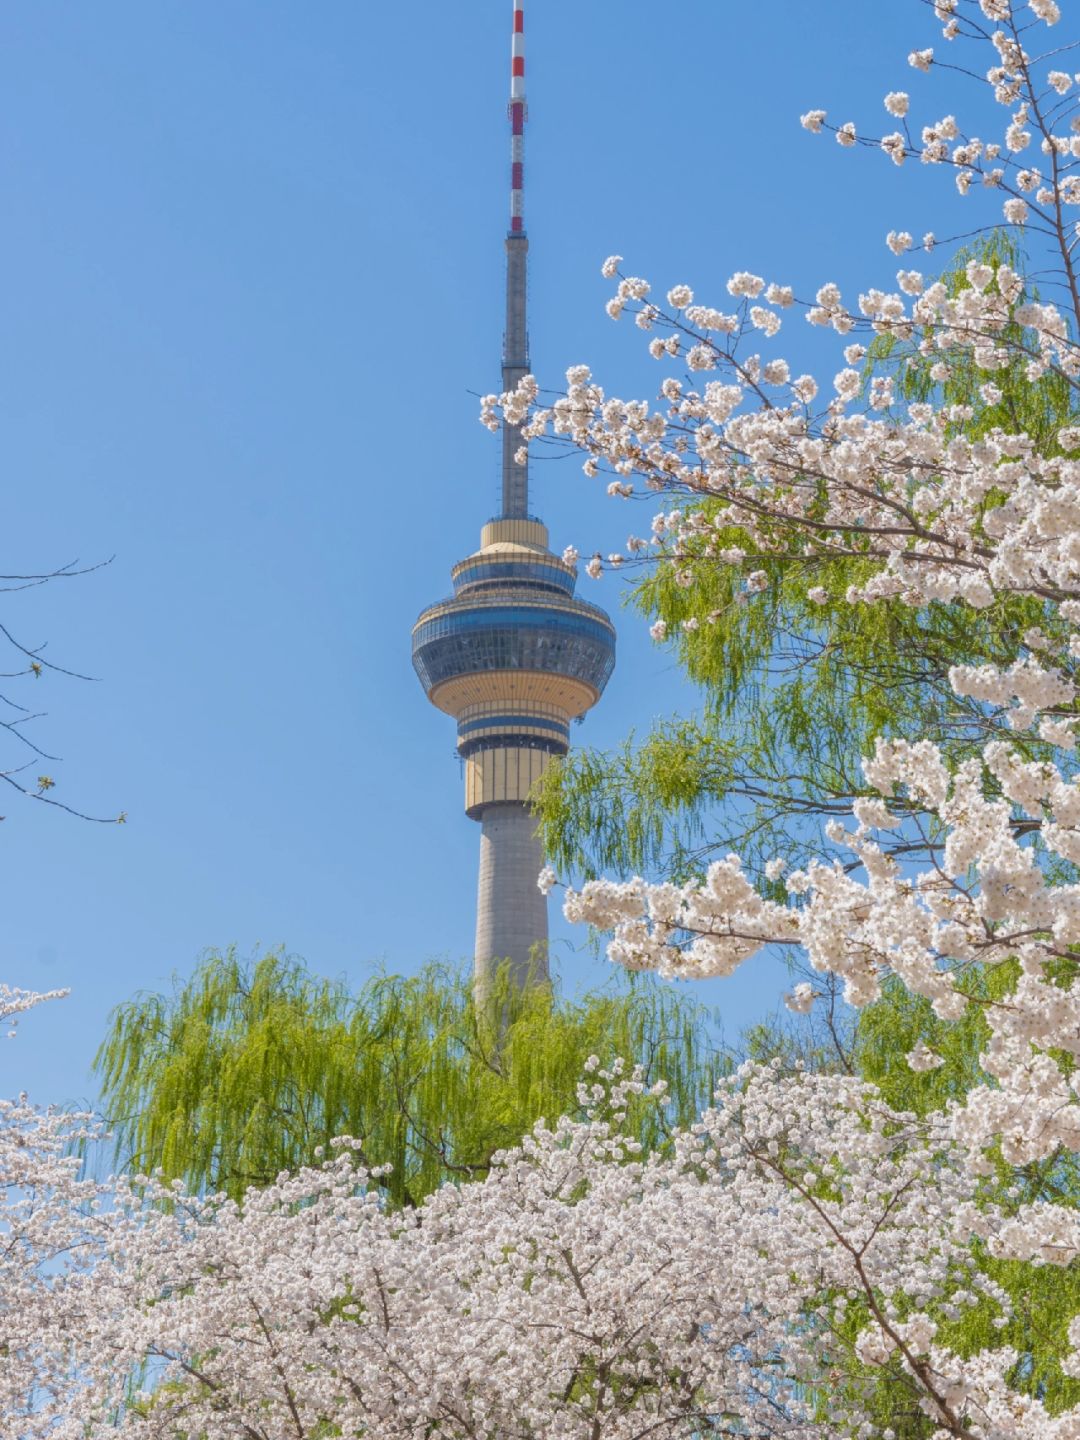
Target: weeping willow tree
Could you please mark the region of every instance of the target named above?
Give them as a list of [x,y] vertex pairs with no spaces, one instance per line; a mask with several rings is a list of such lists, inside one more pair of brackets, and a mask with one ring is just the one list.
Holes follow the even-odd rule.
[[[865,582],[873,568],[857,555],[805,557],[800,542],[777,530],[764,546],[736,524],[724,528],[722,502],[695,494],[673,505],[709,518],[699,539],[680,542],[680,565],[650,565],[627,593],[626,604],[646,621],[663,620],[679,667],[702,695],[699,714],[664,719],[610,751],[577,749],[549,768],[535,795],[546,851],[563,874],[664,874],[680,880],[700,872],[709,858],[736,848],[767,892],[764,864],[778,854],[796,865],[822,844],[822,829],[831,817],[848,817],[852,799],[868,792],[859,761],[878,736],[933,739],[957,762],[980,748],[999,719],[974,699],[956,697],[947,676],[955,664],[1008,664],[1031,626],[1053,635],[1056,623],[1038,599],[1001,597],[985,609],[937,602],[916,610],[895,600],[854,607],[844,601],[849,587]],[[1025,431],[1050,453],[1060,426],[1075,422],[1075,397],[1067,382],[1052,372],[1032,382],[1021,361],[995,372],[978,370],[969,349],[949,355],[950,379],[939,385],[916,335],[909,342],[881,336],[870,349],[865,378],[890,373],[904,401],[927,400],[956,408],[953,428],[971,439],[995,427]],[[970,259],[1019,269],[1022,261],[1010,236],[994,233],[959,255],[942,280],[954,296],[970,285],[965,267]],[[745,552],[743,566],[708,562],[710,551],[737,548]],[[745,593],[744,571],[764,570],[769,585],[751,598]],[[1024,343],[1022,327],[1012,326],[1015,346]]]
[[170,994],[141,994],[114,1010],[95,1063],[119,1164],[135,1174],[158,1168],[193,1187],[239,1195],[249,1186],[269,1183],[280,1171],[310,1162],[339,1134],[360,1139],[366,1163],[394,1167],[384,1183],[394,1205],[415,1205],[443,1181],[482,1178],[496,1150],[515,1144],[538,1119],[578,1111],[576,1088],[588,1056],[641,1063],[649,1080],[666,1079],[671,1099],[663,1116],[641,1107],[638,1137],[650,1151],[664,1144],[668,1125],[689,1123],[711,1098],[722,1062],[712,1048],[707,1012],[670,987],[650,980],[619,981],[580,1000],[563,999],[551,985],[518,990],[504,973],[496,999],[504,1022],[497,1037],[473,1005],[471,978],[462,971],[432,964],[414,977],[378,975],[354,993],[344,984],[314,976],[302,962],[277,952],[247,963],[232,950],[207,954],[189,979],[176,981]]

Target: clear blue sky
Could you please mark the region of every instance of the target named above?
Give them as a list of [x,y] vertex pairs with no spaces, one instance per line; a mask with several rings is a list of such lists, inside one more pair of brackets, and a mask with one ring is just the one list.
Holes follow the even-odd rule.
[[[361,0],[99,0],[6,5],[0,15],[0,461],[5,479],[0,570],[26,571],[117,556],[101,574],[3,599],[3,622],[102,683],[42,680],[29,695],[50,712],[34,738],[64,756],[54,794],[92,812],[130,812],[126,827],[93,827],[4,795],[1,976],[24,987],[71,986],[72,998],[26,1019],[19,1042],[0,1049],[0,1089],[58,1101],[93,1094],[87,1070],[109,1009],[141,987],[159,988],[209,946],[287,946],[320,972],[362,979],[376,963],[411,972],[430,956],[466,957],[472,940],[478,828],[464,817],[452,722],[427,705],[409,664],[409,629],[496,507],[498,443],[478,425],[473,395],[497,385],[507,199],[508,0],[390,5]],[[634,330],[607,321],[599,263],[613,249],[660,287],[686,279],[708,300],[733,270],[747,267],[804,291],[834,277],[849,287],[889,281],[896,267],[881,241],[889,227],[921,229],[956,209],[945,177],[845,152],[798,129],[798,113],[815,105],[878,124],[885,89],[932,90],[904,61],[911,47],[942,42],[916,0],[781,0],[741,7],[716,0],[531,0],[526,214],[532,243],[531,328],[534,369],[551,384],[581,359],[621,393],[653,393],[656,375]],[[616,677],[579,737],[602,745],[696,700],[630,617],[624,618]],[[556,545],[610,551],[644,523],[569,463],[536,466],[535,500]],[[777,973],[753,967],[702,992],[735,1030],[776,1003]],[[608,970],[557,917],[558,962],[571,985],[600,982]],[[609,577],[585,593],[616,611],[619,587]],[[796,334],[788,353],[798,361],[811,340]]]

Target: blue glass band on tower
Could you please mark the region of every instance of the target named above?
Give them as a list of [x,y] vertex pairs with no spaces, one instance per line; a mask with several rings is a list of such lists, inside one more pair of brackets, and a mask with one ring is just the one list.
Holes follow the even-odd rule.
[[574,609],[565,612],[539,605],[504,603],[473,606],[452,602],[425,613],[414,631],[414,665],[426,690],[454,675],[483,670],[527,670],[554,672],[580,679],[601,693],[614,666],[614,631],[603,612],[577,601]]

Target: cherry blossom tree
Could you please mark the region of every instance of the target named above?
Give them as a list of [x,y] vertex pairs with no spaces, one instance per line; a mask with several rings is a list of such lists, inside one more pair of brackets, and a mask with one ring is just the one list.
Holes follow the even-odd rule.
[[[651,875],[684,880],[736,848],[754,882],[782,892],[768,862],[780,854],[795,868],[820,849],[822,823],[849,814],[852,801],[870,792],[858,760],[880,738],[933,738],[951,763],[979,752],[996,720],[979,699],[957,696],[948,679],[955,665],[1009,664],[1025,632],[1044,621],[1042,602],[1029,596],[999,595],[984,609],[940,601],[919,609],[887,597],[870,606],[851,606],[843,597],[867,575],[858,557],[805,554],[794,535],[784,549],[758,547],[746,529],[730,524],[722,501],[688,493],[673,504],[695,514],[696,539],[678,541],[684,553],[713,543],[745,552],[740,566],[654,563],[632,563],[625,598],[647,620],[700,698],[698,711],[672,717],[606,751],[579,747],[548,771],[534,798],[547,853],[562,875]],[[873,339],[861,368],[864,387],[880,376],[890,377],[902,398],[970,409],[963,431],[970,439],[994,427],[1052,436],[1076,414],[1072,389],[1051,373],[1032,383],[1018,357],[994,375],[996,397],[984,398],[985,380],[964,350],[947,353],[950,377],[940,385],[930,378],[937,357],[922,357],[916,343],[886,333]],[[967,289],[970,262],[1023,269],[1024,255],[1015,239],[999,230],[960,247],[938,278],[950,294]],[[1031,759],[1051,754],[1039,738],[1008,732]],[[744,574],[760,569],[768,583],[747,603]],[[910,852],[918,837],[898,833],[885,842],[891,853]]]
[[[72,1146],[96,1133],[91,1115],[37,1109],[24,1096],[0,1101],[0,1411],[7,1433],[28,1437],[49,1433],[49,1415],[67,1404],[73,1370],[55,1342],[51,1361],[39,1347],[42,1335],[62,1336],[69,1328],[71,1313],[66,1304],[67,1287],[98,1258],[93,1236],[105,1190],[81,1174],[81,1162],[71,1154]],[[36,993],[0,985],[0,1024],[6,1025],[8,1038],[14,1038],[18,1017],[44,1001],[59,998],[64,992]]]

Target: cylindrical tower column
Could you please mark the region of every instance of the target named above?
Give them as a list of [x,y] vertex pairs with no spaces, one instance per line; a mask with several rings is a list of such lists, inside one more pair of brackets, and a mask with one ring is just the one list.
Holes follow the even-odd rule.
[[475,990],[480,1003],[490,994],[500,963],[509,962],[510,978],[517,987],[546,982],[549,977],[547,949],[548,931],[547,900],[538,887],[538,878],[545,861],[535,818],[521,803],[487,805],[482,813],[475,960]]

